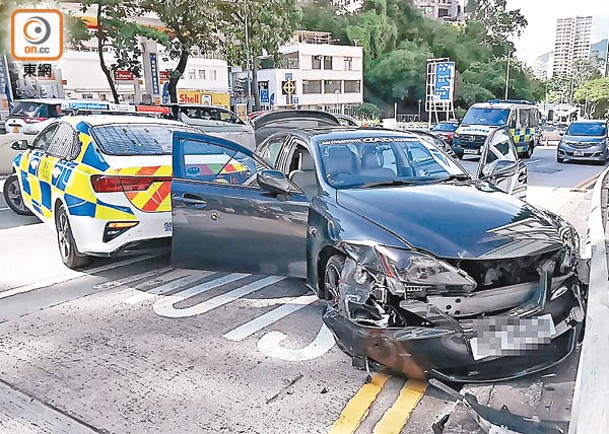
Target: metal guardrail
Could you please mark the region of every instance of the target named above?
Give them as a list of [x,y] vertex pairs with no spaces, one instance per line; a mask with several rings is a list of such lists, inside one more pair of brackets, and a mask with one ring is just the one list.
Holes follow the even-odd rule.
[[585,335],[576,380],[570,424],[569,434],[596,434],[605,431],[609,425],[609,370],[607,366],[609,355],[609,275],[607,255],[606,234],[609,201],[609,168],[601,174],[594,188],[588,226],[588,237],[590,256],[590,276]]

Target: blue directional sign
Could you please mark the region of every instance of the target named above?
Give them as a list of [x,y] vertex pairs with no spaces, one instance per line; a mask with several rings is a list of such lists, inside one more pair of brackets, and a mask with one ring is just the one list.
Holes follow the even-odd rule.
[[447,102],[453,100],[453,94],[455,74],[455,62],[443,62],[435,64],[435,73],[434,100],[442,102]]
[[260,102],[263,103],[269,103],[269,90],[267,89],[260,89]]

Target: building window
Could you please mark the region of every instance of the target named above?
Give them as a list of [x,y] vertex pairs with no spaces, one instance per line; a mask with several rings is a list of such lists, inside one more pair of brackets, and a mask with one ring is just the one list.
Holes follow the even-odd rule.
[[321,84],[321,80],[303,80],[303,94],[321,94],[321,90],[322,86]]
[[332,57],[330,56],[324,56],[324,69],[327,70],[331,70],[333,69],[332,64]]
[[324,83],[324,93],[328,94],[339,93],[341,92],[341,81],[339,80],[325,80]]
[[299,69],[299,62],[298,53],[294,53],[292,54],[288,54],[284,56],[284,67],[287,69]]
[[438,10],[438,17],[448,17],[449,15],[449,11],[448,9],[440,8]]
[[344,93],[360,93],[361,91],[361,84],[360,80],[345,80],[344,83]]
[[206,70],[204,69],[199,69],[198,72],[198,79],[201,80],[206,80]]
[[345,57],[344,60],[344,70],[351,71],[349,70],[353,70],[353,58],[351,57]]
[[218,80],[217,79],[217,70],[211,70],[210,73],[210,79],[214,81]]
[[196,73],[195,69],[189,69],[188,72],[188,79],[191,80],[196,80]]
[[322,57],[323,56],[313,56],[312,59],[312,69],[321,69]]

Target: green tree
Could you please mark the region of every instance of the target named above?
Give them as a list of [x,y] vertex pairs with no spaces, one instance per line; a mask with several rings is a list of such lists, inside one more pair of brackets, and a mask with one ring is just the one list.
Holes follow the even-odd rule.
[[609,77],[604,77],[585,82],[575,93],[575,98],[579,103],[587,105],[586,114],[596,118],[609,117]]
[[140,6],[143,11],[155,13],[166,28],[166,32],[170,37],[160,41],[168,51],[170,57],[178,61],[177,66],[171,71],[168,88],[171,102],[177,103],[177,83],[184,74],[191,52],[196,49],[202,53],[214,52],[218,47],[218,42],[224,37],[221,29],[224,23],[223,18],[223,12],[230,4],[221,0],[141,0]]
[[381,116],[381,111],[379,107],[373,103],[365,102],[355,108],[355,113],[358,117],[369,120],[372,119],[377,119]]
[[276,65],[280,65],[282,60],[278,52],[280,46],[292,37],[301,18],[300,11],[296,5],[296,0],[268,0],[246,1],[241,0],[230,4],[225,11],[225,34],[230,35],[226,40],[224,50],[227,58],[232,64],[245,66],[247,56],[246,49],[246,34],[245,30],[247,25],[249,40],[249,54],[252,70],[252,82],[254,101],[254,110],[260,110],[260,98],[257,77],[257,73],[260,68],[260,61],[262,56],[273,56]]
[[485,43],[494,49],[494,54],[498,56],[507,54],[506,50],[513,51],[513,45],[509,39],[514,36],[520,36],[529,23],[519,9],[513,10],[508,10],[507,5],[507,0],[468,0],[466,7],[465,12],[469,14],[471,20],[479,22],[484,28],[486,32]]

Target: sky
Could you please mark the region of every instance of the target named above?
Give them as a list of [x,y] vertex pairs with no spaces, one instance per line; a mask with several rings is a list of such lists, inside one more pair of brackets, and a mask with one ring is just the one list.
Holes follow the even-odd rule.
[[508,9],[520,9],[528,21],[529,25],[519,40],[515,40],[517,51],[516,56],[533,66],[537,57],[553,50],[557,19],[579,16],[593,16],[593,29],[591,43],[595,43],[609,36],[609,0],[507,0]]

